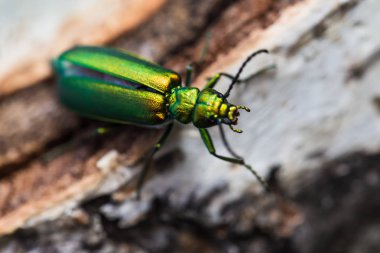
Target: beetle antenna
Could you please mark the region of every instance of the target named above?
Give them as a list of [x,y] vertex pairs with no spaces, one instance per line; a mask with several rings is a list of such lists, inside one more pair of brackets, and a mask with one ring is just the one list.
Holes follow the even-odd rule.
[[246,67],[247,63],[251,60],[257,55],[263,53],[269,53],[269,51],[265,49],[261,49],[261,50],[256,51],[250,55],[248,56],[239,69],[237,73],[231,83],[227,91],[224,95],[224,99],[225,98],[229,97],[231,91],[233,87],[239,80],[240,75],[245,67]]
[[242,160],[244,159],[240,156],[236,154],[236,153],[231,147],[228,142],[226,138],[225,133],[223,129],[223,127],[220,121],[218,121],[218,125],[222,139],[223,142],[226,148],[232,156],[233,156],[238,159]]
[[245,106],[237,106],[238,109],[242,109],[246,111],[246,112],[250,112],[250,108],[249,108]]

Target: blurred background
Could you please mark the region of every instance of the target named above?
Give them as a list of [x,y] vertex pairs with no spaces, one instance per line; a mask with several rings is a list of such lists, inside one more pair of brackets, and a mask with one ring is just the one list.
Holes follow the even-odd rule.
[[[343,0],[337,1],[299,0],[213,0],[205,1],[183,0],[112,0],[59,1],[55,0],[0,0],[0,252],[237,252],[278,252],[315,253],[325,252],[380,253],[380,52],[379,17],[380,2],[375,0]],[[142,190],[140,201],[135,198],[135,185],[147,152],[159,138],[162,130],[127,125],[119,126],[80,117],[61,106],[56,95],[56,79],[51,68],[51,60],[74,45],[103,45],[125,49],[158,63],[183,75],[187,64],[194,63],[194,87],[203,88],[207,78],[218,72],[226,72],[234,75],[249,54],[265,47],[271,54],[255,57],[241,73],[248,81],[235,87],[230,98],[232,103],[251,107],[251,113],[241,113],[238,127],[245,131],[240,135],[227,130],[227,137],[232,146],[270,184],[272,192],[266,193],[252,175],[242,167],[221,161],[209,154],[194,126],[177,124],[167,143],[154,160],[152,171]],[[227,154],[217,129],[210,129],[218,153]],[[112,131],[102,135],[94,134],[99,127],[112,127]],[[224,92],[230,80],[222,80],[216,89]],[[259,73],[270,66],[276,66],[270,70]]]

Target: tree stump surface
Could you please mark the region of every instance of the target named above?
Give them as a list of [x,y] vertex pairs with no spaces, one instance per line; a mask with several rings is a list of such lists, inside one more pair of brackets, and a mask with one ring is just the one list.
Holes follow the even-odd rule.
[[[152,1],[145,5],[129,0],[110,6],[104,2],[62,3],[60,9],[32,9],[39,7],[20,2],[20,13],[37,13],[41,19],[30,19],[31,38],[20,31],[23,43],[14,43],[14,39],[2,40],[0,63],[0,83],[0,252],[353,252],[378,252],[380,248],[380,194],[380,65],[379,61],[380,37],[378,31],[380,2],[373,0],[348,0],[324,2],[313,0],[296,1],[244,0],[237,1],[215,0],[202,2],[187,0]],[[212,75],[219,72],[235,73],[249,54],[258,49],[267,48],[271,54],[256,56],[243,71],[243,78],[249,78],[274,63],[275,68],[236,86],[229,99],[232,103],[251,107],[251,113],[241,113],[238,127],[245,131],[240,135],[227,130],[227,137],[234,149],[269,182],[273,191],[266,194],[251,174],[242,167],[218,160],[207,152],[195,126],[177,124],[167,143],[155,159],[152,172],[142,190],[141,200],[135,200],[135,185],[147,151],[158,139],[163,130],[128,126],[117,126],[80,117],[62,107],[56,99],[55,77],[49,77],[49,60],[63,50],[78,43],[99,44],[126,49],[157,62],[182,74],[187,64],[193,61],[195,69],[194,86],[201,88]],[[39,23],[59,14],[62,18],[53,25],[60,28],[78,14],[75,25],[66,27],[65,33],[53,32]],[[217,129],[210,129],[218,153],[226,153]],[[97,127],[112,126],[112,131],[103,135],[95,135]],[[223,79],[216,89],[225,92],[230,81]],[[42,53],[37,55],[26,50],[31,44]],[[0,16],[8,23],[16,18],[10,14]],[[114,13],[111,21],[104,17],[106,13]],[[29,65],[44,70],[37,74]],[[15,7],[5,6],[0,13]],[[104,13],[89,11],[98,9],[104,9]],[[116,26],[112,26],[119,18],[124,17]],[[13,43],[14,53],[7,52]],[[21,59],[23,63],[11,65]],[[58,46],[54,41],[63,41]],[[37,38],[39,43],[31,43]]]

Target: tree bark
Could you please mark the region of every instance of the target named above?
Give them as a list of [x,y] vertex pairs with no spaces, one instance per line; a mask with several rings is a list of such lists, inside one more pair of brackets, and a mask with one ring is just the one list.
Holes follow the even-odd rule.
[[[145,154],[158,139],[163,130],[141,128],[133,126],[117,126],[107,135],[95,136],[94,129],[105,124],[77,117],[60,106],[56,101],[53,80],[28,84],[29,88],[17,89],[10,95],[4,93],[0,101],[0,234],[0,251],[13,252],[277,252],[378,252],[380,248],[380,152],[380,95],[379,74],[380,36],[377,31],[380,21],[377,13],[380,3],[375,0],[317,1],[224,0],[200,1],[169,1],[153,16],[149,10],[145,23],[115,39],[108,46],[120,47],[144,56],[183,74],[186,65],[193,61],[195,68],[194,86],[202,88],[207,78],[218,72],[236,73],[249,54],[261,48],[267,48],[271,54],[256,56],[242,72],[242,78],[249,81],[235,86],[229,99],[232,103],[251,107],[251,113],[242,113],[237,127],[245,131],[240,135],[227,130],[227,137],[234,150],[270,183],[271,191],[266,193],[252,174],[243,167],[219,160],[208,153],[194,125],[178,125],[153,163],[154,168],[142,190],[140,200],[135,199],[135,185]],[[228,154],[217,129],[210,129],[217,153]],[[215,88],[224,93],[231,81],[224,78]],[[255,76],[259,72],[273,64],[275,68]]]

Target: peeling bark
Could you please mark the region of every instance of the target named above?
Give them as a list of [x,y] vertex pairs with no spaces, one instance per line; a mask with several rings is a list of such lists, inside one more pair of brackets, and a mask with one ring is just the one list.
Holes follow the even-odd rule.
[[[170,1],[144,24],[114,41],[111,45],[129,49],[181,72],[189,61],[195,62],[196,78],[194,85],[202,87],[206,78],[218,72],[235,73],[248,54],[260,48],[268,48],[272,54],[255,58],[242,73],[246,78],[274,63],[277,67],[235,88],[230,100],[254,108],[250,115],[242,114],[239,125],[245,132],[240,136],[227,134],[231,144],[259,173],[267,178],[273,191],[265,194],[250,173],[241,168],[218,160],[207,153],[194,126],[177,127],[166,146],[154,163],[155,169],[142,190],[142,200],[134,199],[134,185],[143,155],[159,137],[161,129],[144,129],[131,126],[119,127],[104,136],[93,135],[100,123],[80,118],[66,111],[55,102],[52,79],[2,98],[0,104],[0,174],[0,251],[21,252],[319,252],[378,252],[380,248],[380,205],[380,127],[379,108],[380,88],[378,84],[380,41],[376,28],[380,22],[376,11],[380,6],[376,0],[352,0],[325,2],[315,0],[299,1],[244,0],[238,1],[216,0],[203,3],[188,0]],[[225,151],[218,135],[211,130],[218,153]],[[218,90],[226,90],[229,80],[217,85]]]

